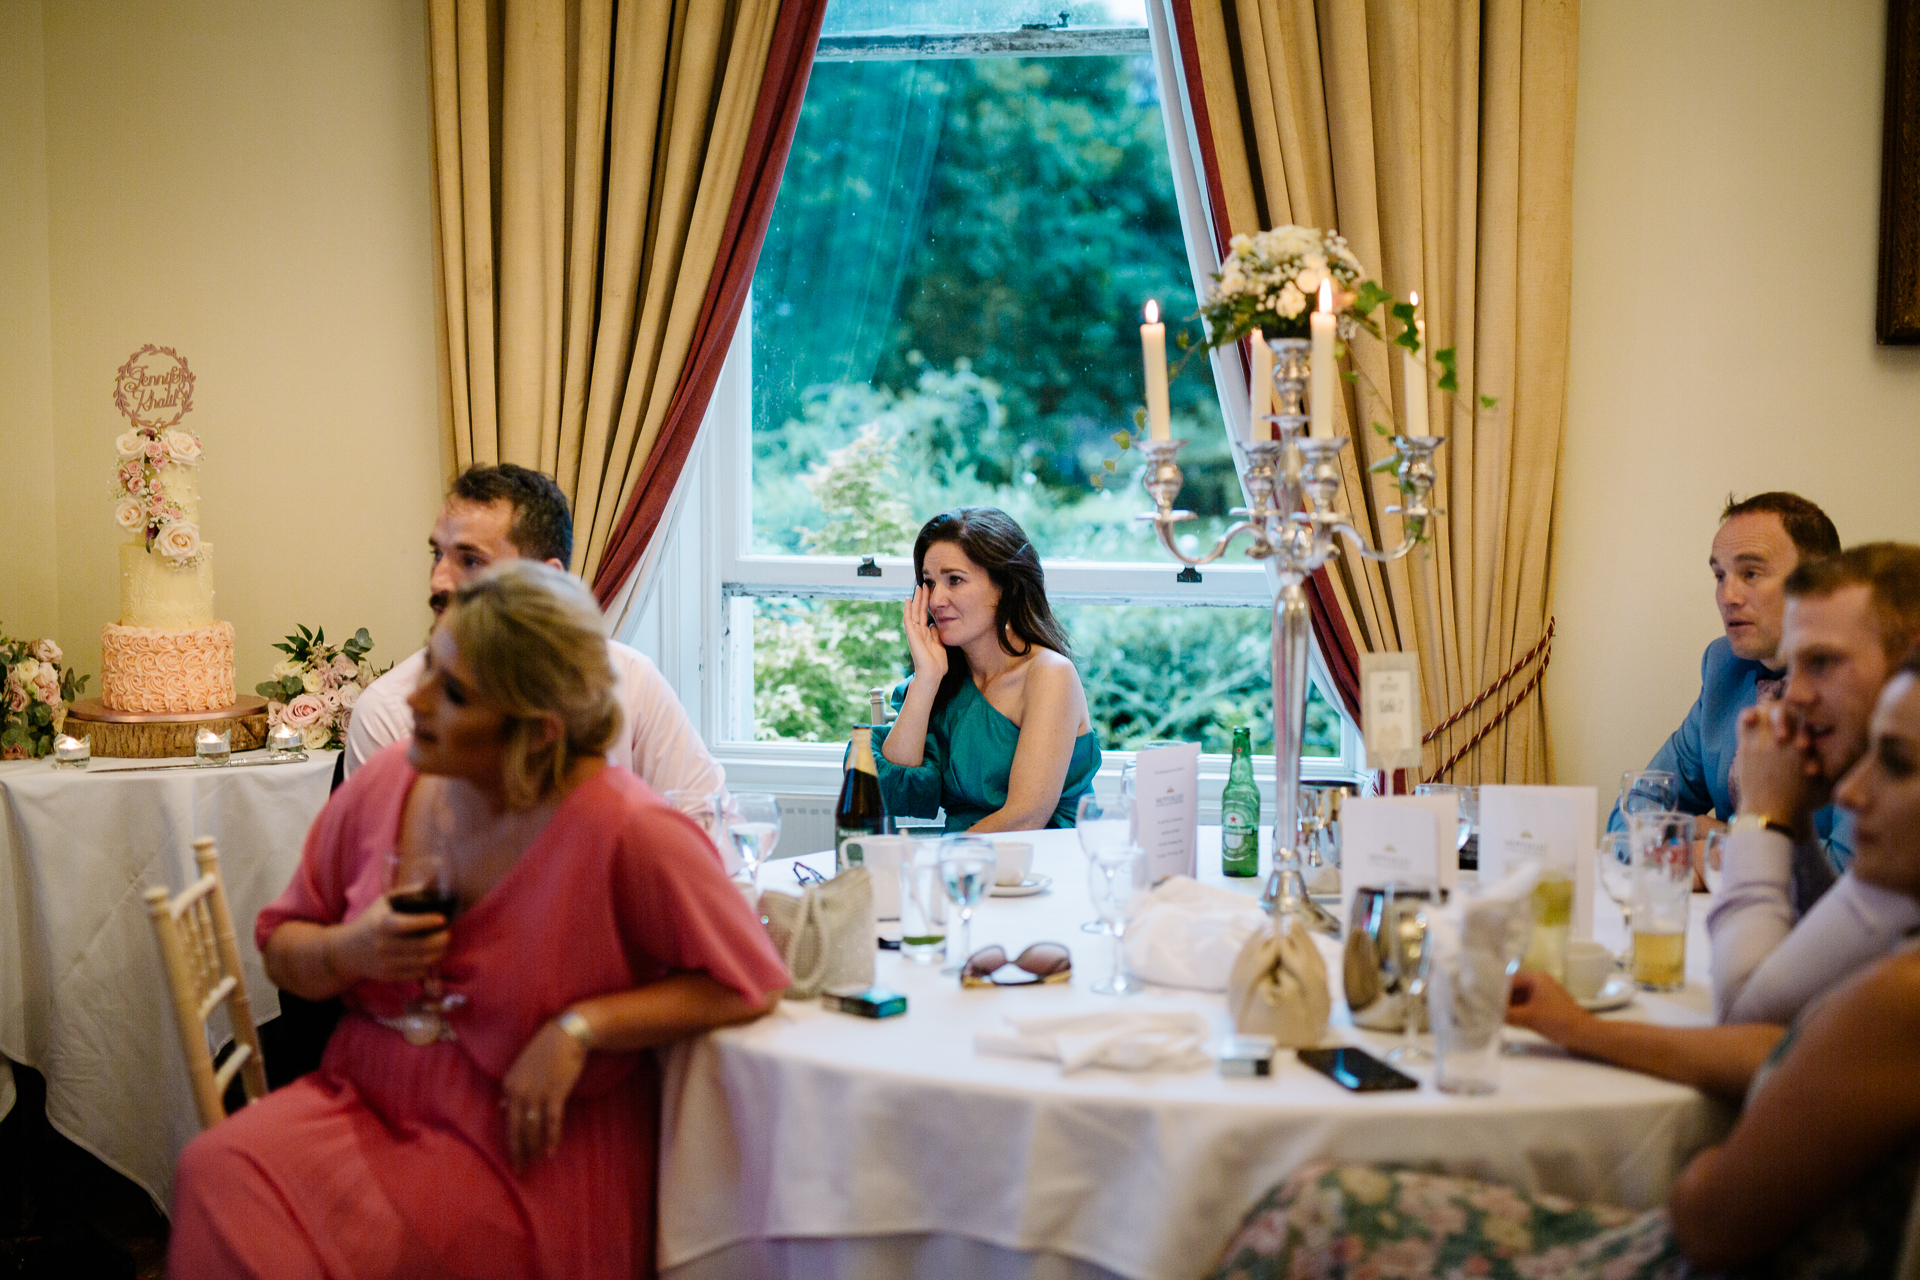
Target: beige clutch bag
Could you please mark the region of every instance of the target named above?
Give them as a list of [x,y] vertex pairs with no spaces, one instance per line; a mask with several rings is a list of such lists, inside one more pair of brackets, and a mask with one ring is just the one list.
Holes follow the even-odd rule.
[[845,869],[824,884],[808,888],[799,896],[769,890],[761,895],[759,909],[774,944],[794,981],[784,997],[804,1001],[818,996],[823,989],[849,985],[870,986],[874,981],[876,941],[872,913],[872,890],[869,872],[863,867]]
[[1301,1048],[1318,1044],[1325,1032],[1331,1007],[1326,968],[1304,922],[1289,918],[1282,933],[1269,921],[1248,940],[1237,957],[1229,978],[1228,1007],[1238,1033],[1272,1036],[1280,1048]]

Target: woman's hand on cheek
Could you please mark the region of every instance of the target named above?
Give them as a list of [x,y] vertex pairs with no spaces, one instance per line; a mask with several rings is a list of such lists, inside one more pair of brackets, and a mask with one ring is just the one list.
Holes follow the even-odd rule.
[[561,1140],[566,1102],[585,1064],[588,1053],[581,1043],[550,1020],[541,1027],[520,1053],[502,1081],[502,1098],[509,1155],[515,1169],[523,1169],[535,1159],[553,1155]]
[[903,621],[910,652],[914,663],[915,675],[936,681],[944,677],[948,669],[947,651],[940,640],[937,631],[928,621],[930,590],[923,584],[917,588],[905,607]]
[[438,914],[411,914],[394,912],[384,894],[359,916],[339,927],[341,932],[332,943],[332,968],[356,980],[392,982],[423,981],[443,957],[450,940],[447,918]]

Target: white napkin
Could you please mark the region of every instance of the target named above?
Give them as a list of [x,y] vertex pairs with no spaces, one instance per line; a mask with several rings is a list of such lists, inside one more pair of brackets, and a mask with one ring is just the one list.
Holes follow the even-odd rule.
[[1058,1060],[1065,1075],[1092,1065],[1127,1071],[1189,1071],[1207,1066],[1212,1060],[1198,1048],[1213,1032],[1206,1018],[1193,1011],[1120,1011],[1007,1020],[1012,1032],[979,1031],[975,1037],[976,1053]]
[[1475,894],[1456,893],[1448,904],[1430,917],[1428,940],[1432,950],[1429,1004],[1448,1004],[1447,1010],[1436,1009],[1434,1015],[1477,1038],[1496,1030],[1503,1019],[1508,979],[1526,950],[1532,930],[1532,892],[1539,878],[1539,863],[1530,859],[1522,862],[1496,883]]
[[1266,917],[1253,899],[1225,890],[1201,884],[1189,877],[1175,875],[1144,897],[1139,913],[1128,924],[1124,941],[1127,970],[1145,981],[1190,989],[1225,992],[1235,958]]

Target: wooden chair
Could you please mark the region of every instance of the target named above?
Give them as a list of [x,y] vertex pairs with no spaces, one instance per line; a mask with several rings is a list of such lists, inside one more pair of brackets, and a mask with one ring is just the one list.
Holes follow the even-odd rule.
[[[199,878],[177,896],[170,897],[164,888],[149,888],[145,895],[169,981],[180,1038],[203,1127],[210,1127],[226,1116],[222,1095],[237,1072],[241,1075],[248,1103],[267,1094],[263,1056],[241,972],[241,961],[212,838],[202,837],[193,841]],[[207,1042],[206,1025],[211,1012],[225,1001],[236,1045],[226,1061],[216,1070]]]

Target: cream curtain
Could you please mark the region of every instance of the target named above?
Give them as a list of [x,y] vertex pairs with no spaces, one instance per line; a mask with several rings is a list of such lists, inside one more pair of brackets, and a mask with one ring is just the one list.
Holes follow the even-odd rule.
[[[1330,569],[1347,626],[1362,651],[1404,650],[1419,654],[1427,724],[1433,726],[1500,676],[1544,635],[1551,610],[1551,527],[1564,412],[1570,270],[1571,176],[1578,18],[1578,0],[1173,0],[1198,124],[1228,231],[1237,233],[1290,223],[1339,229],[1374,277],[1401,296],[1418,291],[1430,349],[1457,348],[1460,392],[1430,395],[1428,433],[1446,436],[1435,500],[1444,512],[1431,545],[1386,568],[1346,554]],[[1352,438],[1344,489],[1358,526],[1383,546],[1398,543],[1401,524],[1384,510],[1399,499],[1390,478],[1366,470],[1392,450],[1370,424],[1405,424],[1400,361],[1365,336],[1352,345],[1360,379],[1347,393]],[[1536,691],[1447,776],[1457,782],[1546,783],[1552,776],[1543,694]],[[1422,777],[1451,756],[1522,687],[1525,674],[1428,746]]]
[[554,475],[575,506],[574,570],[592,580],[617,521],[657,440],[693,345],[703,302],[722,250],[781,6],[777,0],[428,0],[443,344],[452,456],[457,464],[513,462]]

